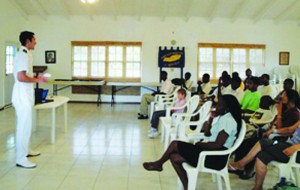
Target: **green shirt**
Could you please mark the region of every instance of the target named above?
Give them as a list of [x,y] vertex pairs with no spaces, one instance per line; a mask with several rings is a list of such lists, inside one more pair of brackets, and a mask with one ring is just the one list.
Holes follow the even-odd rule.
[[248,90],[247,90],[244,95],[241,101],[241,107],[242,105],[241,109],[243,110],[247,110],[256,111],[259,107],[260,103],[261,93],[257,91],[253,92],[252,92]]

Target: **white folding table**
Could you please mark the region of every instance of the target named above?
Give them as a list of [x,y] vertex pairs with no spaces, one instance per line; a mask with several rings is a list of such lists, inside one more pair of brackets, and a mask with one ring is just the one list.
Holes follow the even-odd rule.
[[67,131],[68,121],[68,111],[67,104],[69,100],[69,98],[68,97],[60,96],[54,96],[50,98],[53,99],[53,102],[44,103],[42,104],[38,104],[34,106],[33,121],[33,131],[37,130],[36,129],[36,111],[42,109],[51,109],[52,115],[51,135],[51,143],[54,144],[55,142],[55,132],[56,114],[56,108],[63,106],[64,108],[64,129],[65,133]]

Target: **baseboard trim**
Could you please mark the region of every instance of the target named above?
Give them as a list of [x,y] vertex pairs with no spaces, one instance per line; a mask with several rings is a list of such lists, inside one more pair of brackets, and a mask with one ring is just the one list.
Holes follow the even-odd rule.
[[[69,101],[69,103],[82,103],[93,104],[97,104],[97,102],[93,101],[77,101],[71,100],[73,101]],[[140,102],[117,102],[114,104],[140,104]],[[99,104],[111,104],[111,102],[102,102]]]

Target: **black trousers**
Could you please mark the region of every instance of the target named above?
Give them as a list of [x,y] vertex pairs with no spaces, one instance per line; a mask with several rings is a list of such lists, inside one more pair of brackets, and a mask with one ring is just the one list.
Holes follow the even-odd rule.
[[163,110],[159,111],[155,111],[152,116],[151,123],[151,127],[157,129],[158,127],[159,119],[160,117],[164,117],[166,114],[166,110]]

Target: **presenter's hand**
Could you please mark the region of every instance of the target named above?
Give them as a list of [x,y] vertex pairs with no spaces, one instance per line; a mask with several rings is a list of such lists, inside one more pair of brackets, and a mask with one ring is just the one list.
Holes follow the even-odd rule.
[[43,76],[38,76],[37,78],[37,82],[40,83],[45,83],[49,80],[45,77]]

